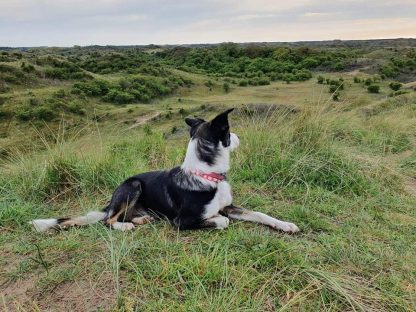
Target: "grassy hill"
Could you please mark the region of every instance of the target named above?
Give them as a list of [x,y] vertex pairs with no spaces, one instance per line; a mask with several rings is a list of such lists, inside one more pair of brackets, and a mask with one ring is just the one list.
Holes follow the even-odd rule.
[[[225,44],[213,47],[87,48],[5,50],[0,53],[0,244],[0,273],[1,305],[3,310],[146,311],[318,311],[411,311],[415,309],[416,223],[416,135],[415,49],[408,46],[382,47],[371,44],[351,47],[305,45],[280,47]],[[208,118],[226,107],[237,107],[230,118],[233,131],[240,135],[241,147],[233,156],[229,177],[237,204],[293,222],[302,229],[299,235],[287,235],[254,224],[234,222],[224,231],[177,231],[165,222],[144,225],[129,233],[111,231],[99,224],[52,234],[36,234],[27,222],[35,218],[75,215],[104,207],[115,187],[124,179],[139,172],[175,166],[183,161],[188,135],[183,118],[192,115]]]

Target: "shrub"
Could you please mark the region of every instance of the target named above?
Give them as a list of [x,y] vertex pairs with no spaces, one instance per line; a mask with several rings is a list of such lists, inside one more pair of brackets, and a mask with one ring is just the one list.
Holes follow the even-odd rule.
[[64,89],[60,89],[56,91],[53,95],[55,97],[60,98],[64,98],[66,97],[66,93]]
[[0,105],[2,105],[7,101],[7,97],[0,96]]
[[55,118],[55,114],[53,110],[52,112],[52,109],[47,107],[42,106],[37,108],[36,108],[34,112],[34,117],[36,117],[38,119],[46,121],[50,121]]
[[360,83],[361,81],[361,79],[359,77],[355,76],[354,79],[354,83]]
[[343,90],[344,88],[344,82],[342,78],[341,78],[337,80],[329,80],[328,84],[331,86],[335,86],[338,90]]
[[345,68],[345,64],[342,62],[338,62],[336,63],[331,67],[335,70],[338,71],[344,70]]
[[330,85],[329,88],[329,93],[333,93],[337,91],[338,90],[338,86],[334,85]]
[[240,80],[238,84],[239,86],[244,87],[248,85],[248,81],[246,80]]
[[391,92],[389,95],[389,97],[392,97],[400,95],[409,93],[409,91],[405,90],[399,90],[397,91]]
[[94,80],[87,82],[83,82],[75,83],[73,87],[74,90],[78,90],[81,91],[87,95],[92,96],[104,95],[107,94],[111,85],[109,82],[102,80],[94,79]]
[[379,93],[380,91],[380,86],[376,85],[371,85],[367,87],[368,92],[371,93]]
[[294,72],[294,80],[299,81],[305,81],[311,78],[312,77],[312,73],[308,70],[306,69],[302,69]]
[[210,89],[212,89],[212,88],[214,85],[212,81],[210,80],[207,81],[203,84]]
[[131,103],[135,100],[135,96],[127,92],[121,91],[115,89],[111,89],[109,93],[105,96],[102,98],[106,101],[111,102],[118,104],[124,104]]
[[370,86],[373,82],[374,81],[370,78],[367,78],[364,83],[366,86]]
[[182,108],[180,108],[178,112],[181,116],[184,116],[189,114],[189,113],[186,109]]
[[38,98],[31,97],[30,99],[29,97],[29,104],[33,106],[38,106],[42,103],[41,102]]
[[317,78],[317,83],[319,84],[323,84],[325,79],[323,78],[325,77],[319,76]]
[[0,109],[0,119],[6,119],[11,117],[12,115],[10,111],[4,109]]
[[86,113],[86,111],[83,107],[81,103],[77,101],[72,101],[67,107],[68,111],[75,114],[81,115],[85,115]]
[[390,88],[394,91],[398,91],[402,86],[402,84],[398,82],[391,82],[389,85]]
[[257,81],[257,84],[260,85],[269,85],[270,83],[270,82],[269,78],[265,77],[261,77],[263,78],[259,78]]
[[230,85],[228,83],[224,83],[223,85],[223,89],[227,94],[230,90]]

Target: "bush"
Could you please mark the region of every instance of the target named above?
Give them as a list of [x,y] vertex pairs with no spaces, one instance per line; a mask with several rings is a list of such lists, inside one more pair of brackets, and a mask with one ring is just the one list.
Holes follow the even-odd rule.
[[269,78],[263,77],[261,79],[260,77],[257,81],[257,84],[260,85],[269,85],[270,83],[270,82]]
[[248,81],[246,80],[240,80],[238,84],[239,86],[244,87],[248,85]]
[[19,107],[16,111],[16,116],[19,120],[23,121],[27,121],[33,118],[32,111],[30,108],[31,107],[23,106],[21,107]]
[[398,91],[402,86],[402,84],[398,82],[391,82],[389,85],[390,88],[394,91]]
[[230,90],[230,85],[228,83],[224,83],[223,85],[223,89],[227,94]]
[[389,97],[394,97],[400,95],[406,94],[410,92],[406,90],[399,90],[397,91],[391,92],[389,95]]
[[354,79],[354,83],[360,83],[361,81],[361,79],[360,78],[355,76]]
[[380,86],[376,85],[371,85],[367,87],[368,92],[371,93],[379,93],[380,91]]
[[52,109],[47,107],[42,106],[37,108],[36,108],[34,112],[34,117],[36,117],[38,119],[46,121],[50,121],[54,119],[55,118],[55,114],[53,110],[52,112]]
[[4,109],[0,109],[0,119],[6,119],[12,117],[12,115],[10,111]]
[[331,67],[335,70],[338,71],[344,70],[345,68],[345,64],[342,62],[338,62],[336,63]]
[[334,86],[339,90],[343,90],[344,88],[344,82],[342,78],[341,78],[337,80],[332,80],[332,79],[328,81],[328,83],[330,86]]
[[64,89],[60,89],[56,91],[53,95],[54,97],[59,98],[65,98],[67,94],[66,93]]
[[325,79],[323,78],[325,77],[319,76],[317,78],[317,83],[319,84],[323,84]]
[[105,101],[114,103],[119,104],[125,104],[134,102],[135,98],[135,96],[127,92],[121,91],[115,89],[111,89],[109,93],[105,96],[103,98]]
[[87,95],[92,96],[96,96],[103,95],[107,94],[111,85],[109,82],[103,80],[99,80],[95,79],[94,80],[87,82],[83,82],[75,83],[73,87],[74,90],[78,90],[81,91]]
[[29,104],[32,106],[38,106],[42,103],[41,102],[38,98],[31,97],[33,98],[29,98]]
[[209,80],[205,82],[204,85],[209,88],[212,88],[214,85],[212,81],[210,80]]
[[2,105],[7,101],[7,97],[0,96],[0,105]]
[[305,81],[311,78],[312,77],[312,73],[308,70],[306,69],[302,69],[294,72],[294,80],[299,81]]
[[330,85],[329,88],[329,93],[333,93],[337,91],[338,90],[338,86],[334,85]]
[[68,111],[75,114],[80,115],[85,115],[86,113],[86,111],[83,107],[81,103],[77,101],[72,101],[67,107]]
[[374,81],[370,78],[367,78],[364,83],[366,86],[370,86],[373,82]]

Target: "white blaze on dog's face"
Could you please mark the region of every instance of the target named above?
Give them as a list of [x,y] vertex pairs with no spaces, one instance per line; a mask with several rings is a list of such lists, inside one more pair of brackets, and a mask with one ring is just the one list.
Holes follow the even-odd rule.
[[228,114],[234,109],[230,109],[218,115],[209,122],[199,118],[186,118],[185,121],[190,127],[190,133],[191,139],[188,148],[186,157],[182,168],[195,169],[207,172],[209,171],[216,172],[226,172],[229,168],[229,152],[235,150],[239,145],[239,140],[236,134],[230,132],[230,129],[228,119]]

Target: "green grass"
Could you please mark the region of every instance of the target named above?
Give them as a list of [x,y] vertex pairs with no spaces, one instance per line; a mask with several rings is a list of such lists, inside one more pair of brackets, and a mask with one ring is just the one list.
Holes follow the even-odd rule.
[[[224,79],[183,72],[176,69],[172,72],[195,82],[191,88],[179,88],[173,95],[155,100],[149,104],[139,103],[117,106],[88,97],[85,115],[66,114],[50,122],[23,122],[15,120],[1,124],[5,134],[0,140],[3,156],[0,177],[0,294],[0,310],[30,310],[165,311],[410,311],[415,310],[416,254],[412,246],[416,243],[415,222],[415,153],[416,113],[414,92],[387,98],[389,81],[381,81],[381,94],[369,94],[361,84],[353,83],[354,73],[322,74],[331,79],[344,78],[345,89],[340,92],[340,102],[333,102],[327,86],[317,84],[315,79],[298,83],[273,82],[269,85],[239,87],[231,82],[228,94],[223,89]],[[53,234],[36,234],[27,222],[35,218],[76,215],[104,207],[115,187],[124,179],[139,172],[176,166],[183,160],[188,136],[182,117],[195,114],[207,119],[225,107],[238,107],[231,117],[232,128],[241,138],[241,147],[232,157],[232,168],[228,176],[233,188],[235,203],[297,224],[302,229],[299,235],[288,235],[254,224],[234,222],[224,231],[211,230],[178,232],[166,222],[144,225],[129,233],[112,232],[100,224]],[[56,87],[44,81],[29,91],[16,88],[2,95],[8,97],[3,107],[12,109],[24,104],[31,97],[46,99],[60,89],[70,92],[72,84],[62,82]],[[116,73],[109,75],[92,75],[96,78],[116,82],[125,76]],[[160,114],[142,126],[131,128],[134,123],[155,114]],[[210,88],[205,85],[211,79]]]
[[[415,198],[402,191],[400,171],[385,170],[392,163],[380,164],[363,158],[364,148],[359,154],[353,149],[364,141],[352,141],[350,145],[332,138],[341,112],[324,106],[318,109],[305,108],[299,113],[257,110],[247,116],[244,109],[231,117],[235,130],[241,137],[242,147],[234,156],[230,176],[236,203],[294,222],[303,230],[299,235],[282,234],[257,225],[235,222],[226,230],[177,232],[165,222],[145,225],[130,233],[117,233],[99,225],[71,230],[53,235],[34,233],[27,222],[33,218],[81,213],[102,207],[117,184],[128,176],[141,171],[167,167],[180,163],[185,151],[186,134],[165,138],[161,134],[165,124],[164,120],[154,122],[150,136],[138,129],[123,137],[114,134],[117,139],[100,137],[96,149],[77,152],[80,141],[66,139],[64,133],[36,157],[21,155],[8,164],[1,179],[2,206],[0,217],[2,229],[3,261],[2,286],[8,289],[28,279],[33,283],[27,295],[14,298],[22,308],[51,306],[62,308],[53,294],[70,285],[83,285],[78,291],[87,291],[89,298],[97,297],[93,289],[84,290],[87,281],[95,281],[96,290],[104,293],[105,310],[139,310],[152,311],[205,310],[214,311],[315,310],[409,311],[414,308],[415,254],[411,246],[414,242]],[[3,299],[7,308],[14,304],[7,295]],[[79,308],[91,303],[74,301],[74,307]],[[373,134],[371,127],[363,122],[359,126]]]

